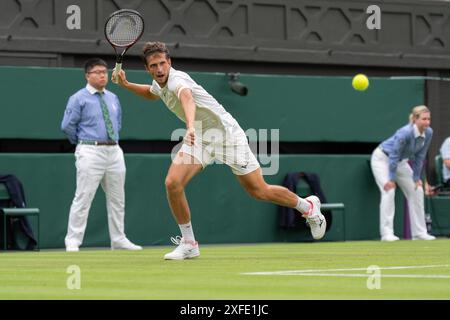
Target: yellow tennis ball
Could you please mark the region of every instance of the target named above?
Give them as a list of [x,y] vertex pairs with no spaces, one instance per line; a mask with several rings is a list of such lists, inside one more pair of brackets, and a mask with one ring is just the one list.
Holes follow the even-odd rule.
[[352,81],[352,85],[354,89],[359,91],[363,91],[367,89],[369,85],[369,81],[366,75],[362,74],[359,74],[355,75]]

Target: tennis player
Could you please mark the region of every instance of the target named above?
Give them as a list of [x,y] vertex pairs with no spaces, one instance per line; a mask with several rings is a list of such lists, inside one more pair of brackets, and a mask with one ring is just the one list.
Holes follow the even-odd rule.
[[214,161],[217,160],[229,166],[245,190],[254,198],[297,209],[308,222],[314,239],[320,239],[324,236],[326,228],[326,221],[320,210],[321,204],[318,197],[312,196],[303,199],[282,186],[270,185],[265,182],[259,163],[249,147],[246,135],[235,119],[224,108],[220,103],[186,73],[172,68],[171,59],[166,44],[159,42],[147,42],[143,49],[143,58],[146,69],[153,80],[151,85],[133,83],[128,81],[122,69],[118,75],[118,84],[137,95],[150,100],[161,99],[172,112],[185,123],[187,131],[182,146],[174,158],[168,172],[165,182],[166,190],[169,204],[174,217],[179,226],[182,237],[171,238],[178,248],[163,257],[168,260],[180,260],[196,257],[200,255],[198,243],[195,239],[191,221],[191,214],[185,194],[185,187],[194,176]]

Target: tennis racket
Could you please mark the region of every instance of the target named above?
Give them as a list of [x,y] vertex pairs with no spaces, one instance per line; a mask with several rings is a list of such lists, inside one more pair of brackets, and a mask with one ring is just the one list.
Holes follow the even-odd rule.
[[137,11],[129,9],[123,9],[113,12],[107,19],[104,30],[106,39],[114,49],[116,54],[116,63],[113,78],[114,83],[118,83],[117,74],[121,71],[123,58],[127,50],[137,42],[143,34],[144,28],[144,21],[142,16]]

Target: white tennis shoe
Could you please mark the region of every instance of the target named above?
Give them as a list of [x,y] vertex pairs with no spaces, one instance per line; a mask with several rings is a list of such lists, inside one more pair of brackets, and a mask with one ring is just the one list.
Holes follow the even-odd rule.
[[67,245],[66,248],[66,252],[77,252],[79,251],[79,247],[74,245]]
[[165,260],[181,260],[193,258],[198,257],[200,254],[198,243],[197,241],[188,241],[178,236],[176,237],[171,237],[171,241],[176,245],[178,245],[176,249],[171,252],[166,254],[164,257]]
[[416,240],[435,240],[436,238],[435,236],[427,234],[423,234],[421,235],[415,236],[411,239]]
[[125,239],[117,243],[111,245],[111,250],[130,250],[135,251],[144,249],[142,247],[133,243],[127,239]]
[[313,238],[317,240],[321,239],[324,235],[326,230],[326,220],[320,211],[321,203],[317,196],[310,196],[304,199],[307,200],[312,204],[312,208],[311,208],[309,213],[302,216],[306,219],[311,231]]
[[389,234],[381,237],[381,241],[390,242],[392,242],[400,240],[399,237],[396,236],[392,234]]

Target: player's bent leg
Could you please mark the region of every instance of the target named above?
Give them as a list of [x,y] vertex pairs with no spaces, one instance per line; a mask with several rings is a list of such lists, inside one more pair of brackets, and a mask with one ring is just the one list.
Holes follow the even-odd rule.
[[165,182],[167,196],[172,213],[179,226],[183,237],[179,237],[171,238],[173,243],[177,245],[177,248],[163,257],[167,260],[181,260],[198,257],[200,254],[198,243],[195,239],[192,228],[191,221],[191,216],[189,207],[184,190],[186,186],[193,177],[202,170],[203,166],[198,160],[189,154],[181,152],[177,154],[170,167]]
[[[270,185],[265,182],[260,169],[258,169],[246,175],[236,175],[237,179],[247,192],[253,197],[259,200],[268,201],[272,202],[276,204],[292,208],[295,208],[300,211],[309,224],[313,238],[318,240],[324,236],[326,229],[326,221],[320,210],[321,204],[319,198],[316,196],[312,196],[302,199],[297,195],[285,187],[276,185]],[[306,209],[304,206],[306,203]]]
[[165,181],[166,192],[171,210],[178,224],[184,224],[190,222],[190,212],[184,189],[188,182],[198,173],[202,170],[202,165],[195,158],[188,154],[179,152],[173,161],[168,171]]
[[253,197],[258,200],[268,201],[284,206],[292,208],[296,206],[298,200],[298,196],[293,193],[286,188],[281,186],[275,185],[270,185],[266,183],[262,175],[260,167],[258,169],[250,173],[243,175],[235,175],[238,180],[245,190]]

